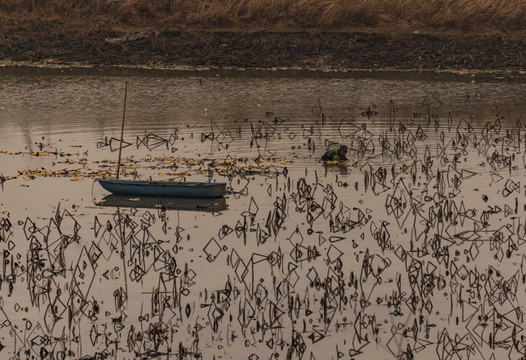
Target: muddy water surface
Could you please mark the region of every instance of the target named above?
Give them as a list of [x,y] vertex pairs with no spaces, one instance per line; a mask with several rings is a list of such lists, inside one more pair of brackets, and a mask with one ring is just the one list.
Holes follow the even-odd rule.
[[[376,358],[486,358],[524,355],[524,240],[524,187],[526,135],[526,84],[519,82],[488,81],[427,75],[334,75],[254,73],[127,73],[32,71],[5,71],[0,84],[0,172],[2,176],[0,236],[2,251],[0,319],[1,352],[12,358],[129,358]],[[143,208],[140,199],[131,197],[124,206],[114,207],[94,179],[115,174],[127,81],[123,160],[124,176],[179,181],[227,181],[230,193],[224,199],[204,200],[194,210]],[[350,147],[347,163],[325,165],[317,161],[326,148],[344,143]]]

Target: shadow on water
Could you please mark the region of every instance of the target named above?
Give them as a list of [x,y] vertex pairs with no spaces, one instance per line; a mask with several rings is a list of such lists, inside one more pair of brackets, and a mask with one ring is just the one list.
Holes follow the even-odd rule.
[[526,79],[520,74],[508,71],[437,71],[427,70],[423,71],[411,70],[399,70],[379,69],[372,71],[357,70],[353,71],[294,70],[290,69],[268,70],[255,70],[247,69],[243,71],[226,69],[192,68],[179,69],[147,67],[106,67],[102,66],[88,67],[61,66],[55,67],[15,67],[0,67],[0,73],[19,77],[52,76],[102,76],[121,77],[125,78],[134,77],[154,78],[158,77],[175,78],[186,78],[190,76],[196,76],[203,79],[221,77],[231,78],[264,79],[281,79],[285,78],[304,79],[361,79],[372,80],[425,81],[470,82],[474,81],[495,82],[515,82],[524,83]]
[[191,198],[149,197],[136,197],[124,195],[118,195],[112,194],[104,197],[103,199],[93,201],[97,206],[112,207],[148,208],[155,209],[176,210],[197,211],[214,212],[226,210],[227,206],[226,198],[222,197],[218,198]]

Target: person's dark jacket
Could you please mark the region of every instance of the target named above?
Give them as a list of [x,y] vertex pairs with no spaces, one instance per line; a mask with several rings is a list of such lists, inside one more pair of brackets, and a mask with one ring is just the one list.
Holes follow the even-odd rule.
[[339,149],[334,150],[333,148],[333,150],[329,150],[324,153],[321,158],[321,161],[340,161],[347,160],[347,157],[344,155],[340,155],[339,153]]

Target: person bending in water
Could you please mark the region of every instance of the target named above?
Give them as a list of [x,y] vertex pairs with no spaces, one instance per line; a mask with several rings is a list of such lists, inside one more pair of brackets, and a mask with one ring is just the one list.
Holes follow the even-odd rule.
[[340,145],[338,149],[334,150],[334,149],[326,151],[321,157],[321,161],[325,162],[330,161],[337,161],[335,162],[347,160],[346,153],[347,155],[348,147],[345,145]]

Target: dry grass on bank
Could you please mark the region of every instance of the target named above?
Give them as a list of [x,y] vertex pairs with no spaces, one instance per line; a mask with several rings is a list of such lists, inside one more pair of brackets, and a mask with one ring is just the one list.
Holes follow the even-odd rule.
[[53,19],[66,23],[70,20],[81,19],[113,25],[117,24],[154,27],[159,29],[183,25],[196,28],[219,28],[320,29],[338,29],[354,27],[370,27],[390,29],[406,29],[423,28],[450,29],[462,31],[484,31],[512,32],[526,29],[526,0],[1,0],[0,5],[0,14],[28,19],[37,18],[44,20]]

